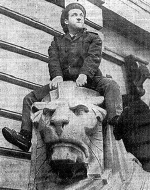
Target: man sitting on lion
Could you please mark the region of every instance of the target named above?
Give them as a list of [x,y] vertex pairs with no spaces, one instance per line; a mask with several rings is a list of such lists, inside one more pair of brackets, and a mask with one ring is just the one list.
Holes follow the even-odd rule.
[[84,24],[85,19],[86,15],[86,11],[84,7],[77,3],[72,3],[67,6],[63,11],[61,17],[61,25],[65,33],[65,34],[59,37],[55,37],[51,44],[48,51],[49,55],[49,64],[48,64],[50,76],[52,81],[49,84],[29,93],[24,99],[23,102],[22,121],[21,130],[19,133],[6,127],[2,131],[4,136],[6,140],[13,144],[17,146],[21,149],[27,152],[31,148],[32,126],[32,122],[30,117],[31,105],[35,102],[41,101],[49,92],[51,90],[57,88],[58,83],[70,80],[75,81],[77,86],[81,87],[83,86],[94,89],[104,96],[107,113],[106,122],[114,126],[114,130],[116,139],[118,140],[122,137],[118,132],[120,127],[119,120],[122,110],[122,99],[120,94],[120,90],[118,84],[114,81],[103,76],[99,68],[102,56],[102,41],[97,33],[90,32],[85,29]]

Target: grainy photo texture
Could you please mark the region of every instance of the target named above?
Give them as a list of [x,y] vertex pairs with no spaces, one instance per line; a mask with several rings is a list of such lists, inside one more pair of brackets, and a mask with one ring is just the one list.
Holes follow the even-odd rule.
[[37,0],[0,0],[0,7],[0,189],[5,190],[122,190],[150,190],[150,63],[150,0]]

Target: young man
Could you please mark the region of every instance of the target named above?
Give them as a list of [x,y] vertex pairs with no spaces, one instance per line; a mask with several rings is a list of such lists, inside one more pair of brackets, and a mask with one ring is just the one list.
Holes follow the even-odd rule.
[[[54,37],[54,40],[51,44],[48,51],[49,55],[49,70],[50,76],[52,80],[49,85],[44,86],[30,93],[25,97],[23,101],[22,122],[21,129],[20,133],[5,127],[2,131],[4,136],[6,140],[22,149],[22,150],[27,151],[29,150],[31,145],[32,129],[32,123],[30,118],[30,114],[31,106],[35,101],[40,101],[48,94],[50,90],[56,88],[58,83],[67,80],[71,80],[76,81],[77,86],[83,86],[91,88],[98,91],[102,95],[104,95],[106,108],[107,112],[107,122],[113,125],[115,128],[118,127],[119,117],[122,111],[122,101],[120,93],[119,87],[116,82],[103,76],[99,68],[101,60],[102,54],[102,42],[100,38],[97,33],[88,32],[84,27],[84,23],[86,15],[86,11],[83,6],[77,3],[72,3],[67,6],[62,13],[61,18],[61,24],[65,34],[59,37]],[[121,137],[116,137],[119,139]]]

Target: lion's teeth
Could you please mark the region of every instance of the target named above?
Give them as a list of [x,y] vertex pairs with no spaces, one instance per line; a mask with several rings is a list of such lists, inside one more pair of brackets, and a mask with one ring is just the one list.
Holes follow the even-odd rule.
[[76,162],[77,158],[77,155],[71,152],[70,152],[69,148],[65,147],[61,148],[63,147],[55,147],[53,151],[52,158],[52,160],[71,160],[75,162]]

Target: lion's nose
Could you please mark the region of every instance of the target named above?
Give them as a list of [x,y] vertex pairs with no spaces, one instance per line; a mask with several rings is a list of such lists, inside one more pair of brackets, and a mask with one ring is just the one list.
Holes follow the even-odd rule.
[[62,136],[61,135],[63,131],[64,126],[68,124],[69,123],[69,119],[67,115],[59,114],[55,115],[51,118],[50,124],[54,126],[55,126],[56,132],[58,135],[58,136]]
[[63,129],[64,125],[68,124],[69,122],[69,121],[66,117],[66,119],[63,118],[59,119],[53,118],[55,119],[51,119],[50,124],[56,126],[62,126]]

